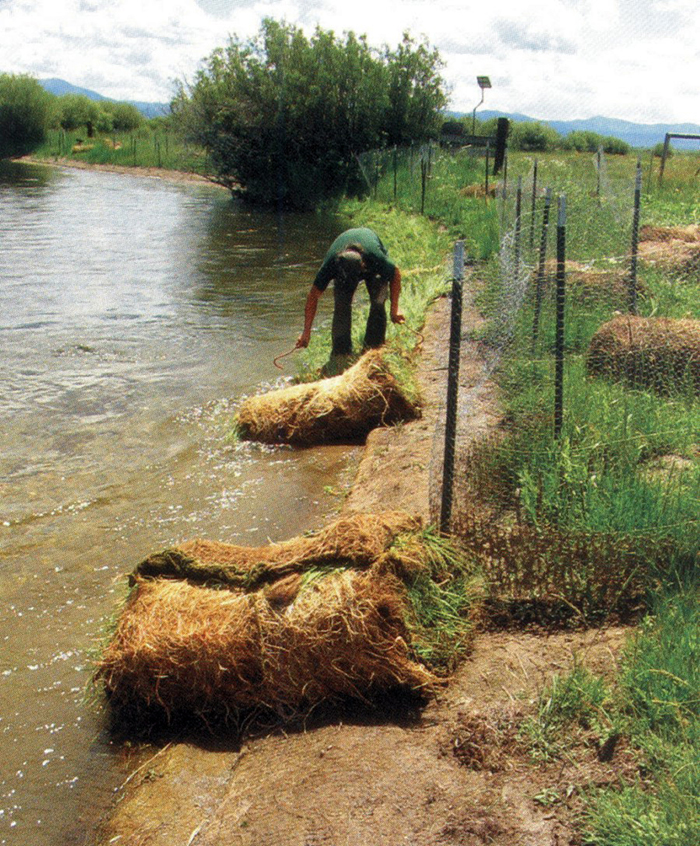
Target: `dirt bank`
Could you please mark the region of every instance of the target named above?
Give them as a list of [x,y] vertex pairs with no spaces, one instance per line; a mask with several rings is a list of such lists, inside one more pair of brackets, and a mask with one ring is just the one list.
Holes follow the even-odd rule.
[[[415,703],[388,702],[375,710],[312,715],[306,725],[292,730],[275,729],[228,742],[174,742],[154,752],[118,791],[114,810],[99,832],[99,844],[182,846],[321,846],[495,844],[543,846],[573,842],[572,818],[580,808],[579,790],[586,785],[611,783],[630,764],[623,751],[606,763],[599,761],[594,744],[553,763],[535,765],[518,739],[518,727],[526,714],[533,712],[536,695],[554,674],[567,672],[576,660],[600,672],[612,672],[624,633],[621,629],[545,634],[499,632],[479,634],[471,657],[463,664],[444,693],[421,708]],[[419,375],[426,403],[422,419],[371,433],[357,476],[343,503],[343,512],[400,508],[429,519],[436,492],[430,490],[431,464],[441,457],[435,434],[446,385],[449,301],[440,299],[427,318]],[[499,419],[492,386],[485,384],[475,395],[467,439],[495,425]],[[463,388],[476,385],[482,370],[476,347],[466,344],[460,373]],[[465,335],[476,326],[479,317],[467,306],[464,315]]]
[[158,179],[177,184],[197,184],[211,187],[217,190],[224,191],[229,190],[224,187],[199,174],[175,170],[153,167],[143,167],[90,163],[70,158],[38,159],[32,156],[25,156],[16,160],[33,164],[54,167],[101,171],[121,174],[142,178]]

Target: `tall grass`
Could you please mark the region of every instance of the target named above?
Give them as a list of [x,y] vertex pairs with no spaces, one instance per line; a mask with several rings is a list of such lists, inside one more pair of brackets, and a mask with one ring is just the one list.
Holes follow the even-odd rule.
[[627,650],[620,679],[620,707],[626,731],[644,754],[645,761],[640,780],[619,790],[596,791],[590,798],[585,814],[586,842],[600,846],[658,846],[665,843],[674,846],[694,846],[700,839],[700,688],[700,593],[696,583],[658,598],[654,614],[646,619]]

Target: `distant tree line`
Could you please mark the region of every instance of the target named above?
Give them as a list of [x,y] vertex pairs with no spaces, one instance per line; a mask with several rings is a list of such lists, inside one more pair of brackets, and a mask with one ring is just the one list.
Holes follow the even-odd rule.
[[[541,152],[563,151],[596,152],[602,147],[604,153],[624,155],[631,151],[631,145],[621,139],[611,136],[604,136],[594,132],[585,130],[575,130],[564,136],[548,124],[536,121],[524,121],[520,122],[512,122],[508,142],[510,150]],[[496,132],[496,117],[483,121],[478,121],[478,134],[490,135]],[[455,130],[454,123],[461,123],[467,132],[471,132],[472,117],[468,117],[458,121],[450,121],[452,134]]]
[[88,136],[96,132],[133,131],[142,125],[145,119],[136,107],[128,103],[108,101],[94,101],[83,95],[71,94],[56,96],[46,92],[36,79],[26,75],[0,74],[0,158],[28,154],[43,143],[48,130],[61,128],[67,131],[82,130]]
[[363,151],[388,145],[402,145],[437,137],[447,99],[438,51],[406,34],[396,49],[369,47],[365,37],[347,33],[341,38],[318,27],[310,38],[298,27],[266,18],[256,36],[247,42],[233,37],[226,48],[215,49],[190,85],[182,83],[172,106],[175,122],[189,140],[207,149],[219,182],[257,202],[305,208],[347,189],[358,172],[356,156]]

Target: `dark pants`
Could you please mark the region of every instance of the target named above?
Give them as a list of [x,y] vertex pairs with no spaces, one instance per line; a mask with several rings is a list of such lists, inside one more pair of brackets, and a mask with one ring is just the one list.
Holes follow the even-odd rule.
[[[334,310],[332,324],[332,355],[346,355],[351,353],[352,349],[351,331],[352,315],[352,301],[358,283],[350,284],[337,280],[334,284]],[[382,346],[385,342],[387,319],[385,304],[388,294],[388,284],[378,279],[365,280],[370,300],[370,309],[364,339],[364,348],[374,348]]]

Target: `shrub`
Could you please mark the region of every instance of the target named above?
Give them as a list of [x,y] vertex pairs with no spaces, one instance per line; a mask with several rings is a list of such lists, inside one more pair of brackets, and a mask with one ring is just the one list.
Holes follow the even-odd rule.
[[446,101],[437,53],[406,35],[396,50],[379,53],[368,46],[366,39],[349,32],[343,40],[319,28],[310,39],[297,27],[265,19],[258,37],[247,43],[232,39],[228,47],[214,51],[188,91],[183,84],[173,104],[174,117],[188,139],[208,149],[220,183],[256,201],[304,208],[313,206],[321,199],[342,194],[357,171],[355,154],[384,145],[418,141],[439,134],[440,112]]
[[51,95],[44,91],[37,81],[27,75],[16,75],[0,74],[0,158],[26,154],[30,152],[43,142],[48,124],[52,99]]
[[511,149],[534,152],[548,152],[557,149],[561,143],[561,137],[557,131],[546,124],[538,122],[527,122],[523,123],[515,123],[512,128],[510,138]]

